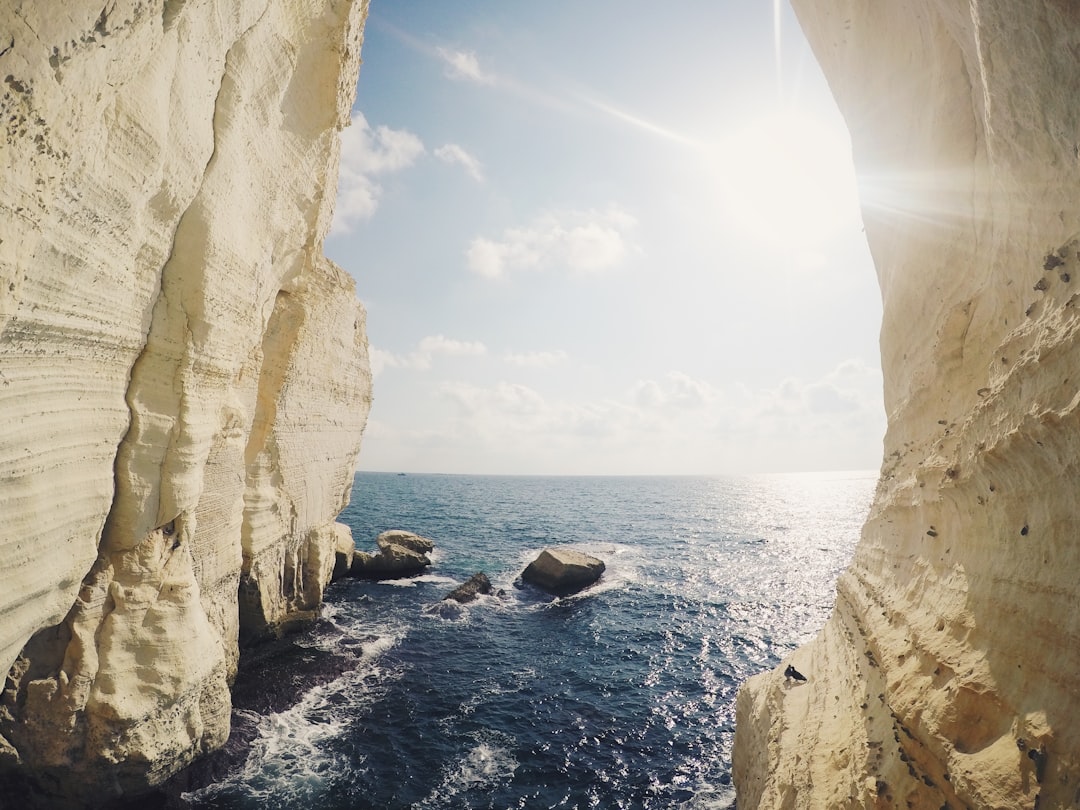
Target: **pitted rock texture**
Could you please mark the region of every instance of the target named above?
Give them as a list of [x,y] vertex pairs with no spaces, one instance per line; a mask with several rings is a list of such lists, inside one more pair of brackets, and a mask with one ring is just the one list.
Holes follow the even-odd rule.
[[912,0],[882,4],[864,0],[795,0],[794,5],[850,127],[866,228],[885,303],[881,342],[888,424],[880,483],[853,562],[839,580],[835,610],[819,636],[790,659],[810,680],[797,686],[783,679],[783,666],[747,681],[738,696],[734,766],[739,808],[1054,808],[1080,805],[1080,502],[1074,492],[1080,464],[1080,198],[1075,192],[1080,178],[1080,8],[1064,2],[1020,7],[974,0]]
[[363,315],[350,277],[322,256],[322,241],[331,221],[341,127],[347,125],[355,88],[366,0],[127,0],[15,3],[0,8],[0,358],[0,495],[0,671],[10,673],[0,701],[0,771],[32,775],[46,805],[77,804],[144,790],[226,739],[239,636],[267,636],[317,606],[347,529],[334,521],[347,499],[371,396]]

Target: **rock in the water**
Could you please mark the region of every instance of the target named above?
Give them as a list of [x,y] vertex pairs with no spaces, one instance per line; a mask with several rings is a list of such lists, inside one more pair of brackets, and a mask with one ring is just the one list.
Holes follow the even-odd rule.
[[605,565],[602,560],[580,552],[562,548],[544,549],[544,551],[522,572],[522,579],[555,594],[564,595],[576,592],[596,582],[605,570]]
[[427,538],[408,531],[395,529],[383,532],[376,539],[376,544],[381,549],[391,544],[401,546],[422,554],[430,553],[434,548],[434,542]]
[[427,556],[406,547],[391,543],[381,547],[378,555],[358,551],[354,553],[349,573],[351,577],[377,580],[403,578],[418,575],[431,563]]
[[487,595],[492,593],[492,586],[487,576],[482,572],[478,572],[447,595],[444,600],[453,600],[463,604],[473,601],[481,594]]

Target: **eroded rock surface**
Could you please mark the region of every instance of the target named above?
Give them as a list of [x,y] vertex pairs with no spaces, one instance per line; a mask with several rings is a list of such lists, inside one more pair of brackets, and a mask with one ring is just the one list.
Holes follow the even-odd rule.
[[409,531],[396,529],[383,532],[376,537],[376,545],[381,549],[394,545],[402,546],[422,554],[428,554],[434,550],[435,543],[430,539]]
[[[1051,808],[1080,804],[1080,556],[1080,502],[1074,491],[1080,464],[1080,197],[1075,193],[1080,176],[1080,8],[1066,2],[1031,5],[931,0],[880,3],[863,0],[795,0],[794,4],[850,127],[868,237],[885,301],[881,342],[888,426],[876,499],[851,566],[840,578],[835,611],[817,638],[773,672],[751,679],[739,693],[734,768],[739,807]],[[781,673],[792,662],[810,681],[793,687]]]
[[[376,537],[377,552],[373,553],[355,550],[349,555],[349,566],[343,575],[349,577],[373,580],[394,579],[413,577],[423,572],[432,563],[428,554],[434,550],[434,541],[409,531],[396,529],[383,532]],[[345,560],[339,557],[339,561],[343,564]]]
[[355,85],[366,0],[121,0],[72,2],[13,2],[0,9],[0,409],[5,428],[0,434],[0,672],[10,673],[0,703],[0,771],[33,774],[50,807],[141,791],[225,740],[239,637],[269,635],[319,603],[344,528],[334,522],[348,496],[370,397],[364,318],[349,277],[321,255],[332,212],[340,129],[347,124]]
[[359,551],[353,553],[349,576],[356,578],[375,580],[407,578],[421,574],[432,563],[427,555],[402,545],[387,543],[380,546],[379,552],[375,554]]

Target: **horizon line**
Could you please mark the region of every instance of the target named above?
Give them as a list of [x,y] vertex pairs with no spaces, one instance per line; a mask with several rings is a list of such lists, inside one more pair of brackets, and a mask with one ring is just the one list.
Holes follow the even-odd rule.
[[860,469],[766,471],[744,472],[713,472],[667,473],[550,473],[536,472],[514,473],[491,473],[394,470],[355,470],[353,475],[437,476],[568,478],[710,478],[797,475],[879,475],[879,469],[864,468]]

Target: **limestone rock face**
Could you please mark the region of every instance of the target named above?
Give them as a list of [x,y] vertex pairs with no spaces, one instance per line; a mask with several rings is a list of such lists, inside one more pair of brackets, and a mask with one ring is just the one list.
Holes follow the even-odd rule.
[[850,128],[867,233],[885,302],[881,342],[888,425],[878,492],[853,562],[839,580],[835,611],[817,639],[795,653],[791,662],[810,679],[805,685],[786,684],[780,668],[747,681],[738,697],[734,770],[740,808],[890,807],[1015,808],[1076,806],[1080,798],[1080,502],[1074,491],[1080,467],[1080,158],[1080,8],[1068,3],[1020,5],[963,0],[793,0]]
[[75,789],[81,801],[142,790],[226,739],[238,637],[264,635],[318,604],[344,528],[334,522],[347,498],[370,398],[364,318],[349,277],[322,256],[321,244],[331,221],[340,129],[346,125],[354,93],[366,0],[135,0],[51,3],[14,1],[0,9],[0,414],[0,672],[10,673],[0,701],[0,768],[35,774],[50,806],[61,806]]
[[334,524],[344,530],[338,533],[337,542],[335,546],[335,560],[331,578],[334,582],[348,576],[352,563],[353,557],[356,551],[355,542],[349,529],[341,524]]

